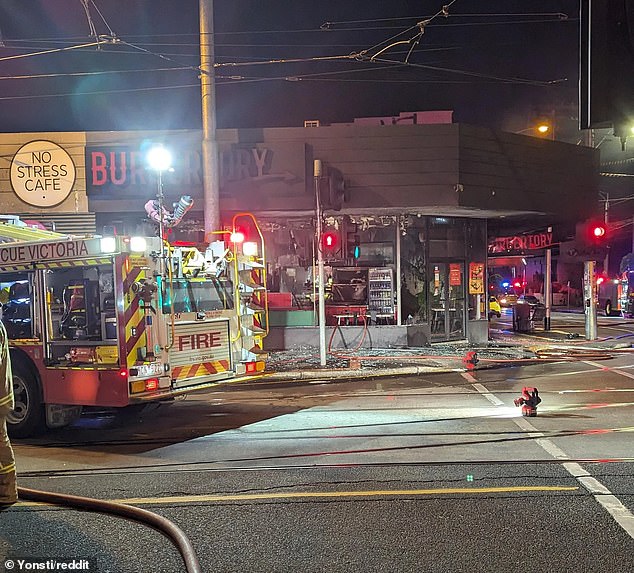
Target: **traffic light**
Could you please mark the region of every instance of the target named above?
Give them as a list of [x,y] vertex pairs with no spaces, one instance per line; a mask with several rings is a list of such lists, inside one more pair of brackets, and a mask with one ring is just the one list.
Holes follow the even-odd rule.
[[360,246],[360,235],[353,233],[348,233],[347,238],[347,246],[346,253],[348,258],[358,259],[361,253]]
[[577,224],[576,229],[576,239],[579,244],[589,246],[591,247],[604,245],[608,237],[607,227],[605,223],[589,220]]
[[592,226],[591,230],[591,234],[593,238],[595,241],[599,241],[604,239],[607,231],[605,226],[602,224],[596,224]]
[[323,253],[328,255],[332,255],[338,250],[339,246],[339,237],[337,232],[333,230],[326,230],[322,235],[322,245]]
[[575,245],[576,255],[580,256],[588,260],[603,258],[607,249],[609,236],[607,224],[594,220],[588,220],[577,224],[576,228]]
[[328,190],[328,203],[331,208],[337,211],[341,210],[343,203],[348,200],[347,191],[343,175],[337,168],[329,167]]
[[345,254],[347,259],[358,259],[361,253],[360,242],[360,237],[358,233],[358,225],[350,221],[349,217],[346,217],[344,224],[346,243],[346,247]]

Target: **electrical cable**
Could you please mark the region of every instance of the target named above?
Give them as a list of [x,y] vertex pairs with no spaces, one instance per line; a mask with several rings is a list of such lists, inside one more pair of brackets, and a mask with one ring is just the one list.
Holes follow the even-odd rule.
[[151,527],[162,533],[176,546],[184,561],[187,573],[202,573],[202,569],[192,544],[186,535],[176,524],[164,517],[150,511],[124,504],[85,497],[37,490],[28,488],[18,487],[18,495],[20,499],[62,506],[80,510],[110,514],[140,523]]

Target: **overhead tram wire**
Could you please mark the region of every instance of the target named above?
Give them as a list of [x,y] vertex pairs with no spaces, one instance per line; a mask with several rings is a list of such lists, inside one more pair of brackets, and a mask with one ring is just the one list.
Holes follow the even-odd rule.
[[[20,473],[20,477],[26,479],[52,477],[56,478],[86,476],[95,477],[123,475],[143,475],[169,473],[216,473],[268,471],[308,470],[325,468],[336,469],[344,469],[406,467],[433,467],[481,465],[503,466],[516,465],[561,465],[569,463],[590,464],[634,463],[634,457],[603,457],[599,458],[574,458],[558,459],[554,458],[517,460],[467,460],[435,461],[431,460],[384,462],[350,462],[332,463],[257,465],[243,466],[208,467],[204,468],[193,466],[209,465],[222,462],[210,462],[206,461],[130,466],[125,466],[110,468],[70,469],[48,470],[33,470]],[[526,439],[537,440],[541,437],[530,437]]]
[[[533,13],[457,13],[451,14],[451,18],[472,17],[488,18],[493,17],[511,17],[526,16],[545,17],[545,16],[557,18],[559,20],[568,20],[569,18],[567,14],[561,12],[547,13],[549,12]],[[387,22],[402,20],[410,20],[414,19],[419,20],[426,18],[423,16],[409,16],[405,17],[396,17],[355,20],[338,21],[326,22],[322,25],[322,29],[332,30],[332,26],[343,24],[347,25],[351,24],[364,23]],[[478,25],[476,22],[474,25]]]

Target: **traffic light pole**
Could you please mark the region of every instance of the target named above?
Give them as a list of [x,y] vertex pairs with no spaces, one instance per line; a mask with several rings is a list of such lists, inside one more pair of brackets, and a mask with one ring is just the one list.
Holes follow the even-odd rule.
[[317,251],[318,273],[318,317],[319,335],[320,363],[321,367],[326,366],[326,334],[325,297],[325,277],[322,238],[322,210],[320,192],[320,181],[322,174],[322,165],[321,160],[314,160],[314,180],[316,200],[316,239]]
[[587,340],[596,340],[598,336],[597,333],[597,316],[596,293],[595,266],[595,261],[584,261],[584,281],[583,285],[584,303],[585,327],[585,335]]
[[[544,328],[545,331],[549,331],[551,327],[552,288],[552,251],[549,247],[545,252],[546,258],[546,270],[544,280],[544,301],[545,305]],[[552,234],[552,227],[548,227],[548,232]]]

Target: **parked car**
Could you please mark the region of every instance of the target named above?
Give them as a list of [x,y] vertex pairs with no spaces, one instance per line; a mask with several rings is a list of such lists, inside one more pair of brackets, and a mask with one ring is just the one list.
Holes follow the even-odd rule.
[[501,309],[500,304],[495,296],[490,296],[489,300],[489,304],[488,319],[491,320],[494,316],[501,317]]
[[507,293],[502,295],[499,297],[499,303],[501,307],[510,307],[517,302],[518,298],[517,295],[511,293]]
[[519,304],[528,304],[533,306],[541,304],[539,300],[533,295],[520,295],[520,296],[517,300],[518,305]]

